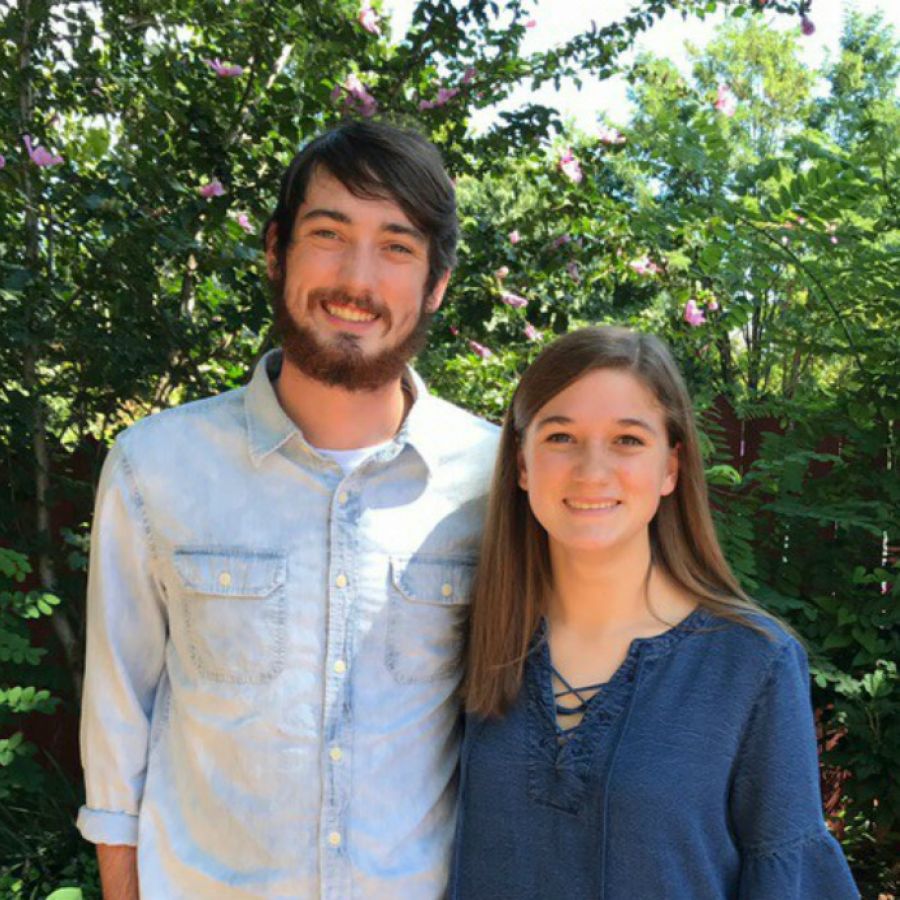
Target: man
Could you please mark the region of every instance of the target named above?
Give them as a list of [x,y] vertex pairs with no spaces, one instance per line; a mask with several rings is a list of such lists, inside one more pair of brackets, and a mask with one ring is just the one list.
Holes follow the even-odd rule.
[[455,812],[460,641],[496,437],[495,428],[430,395],[407,363],[423,345],[429,320],[441,304],[455,258],[457,227],[453,188],[432,145],[413,133],[373,123],[352,123],[320,136],[297,155],[284,176],[277,207],[266,229],[266,254],[282,348],[263,357],[247,387],[149,417],[121,434],[111,451],[100,483],[92,540],[82,747],[88,795],[78,826],[97,845],[105,897],[151,900],[258,898],[437,898],[444,892]]

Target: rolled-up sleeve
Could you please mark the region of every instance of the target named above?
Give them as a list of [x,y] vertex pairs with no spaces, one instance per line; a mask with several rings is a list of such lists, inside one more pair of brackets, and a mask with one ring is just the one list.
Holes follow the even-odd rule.
[[82,835],[93,843],[137,845],[138,819],[146,772],[151,713],[164,662],[167,627],[163,592],[156,578],[152,536],[134,474],[120,439],[107,457],[100,480],[92,532],[87,607],[86,663],[80,738],[86,789],[86,803],[79,812],[77,825]]
[[813,896],[820,900],[855,900],[860,897],[839,844],[826,828],[822,812],[818,766],[806,654],[796,641],[789,638],[776,654],[743,736],[732,789],[731,808],[732,821],[742,857],[739,900],[804,900]]

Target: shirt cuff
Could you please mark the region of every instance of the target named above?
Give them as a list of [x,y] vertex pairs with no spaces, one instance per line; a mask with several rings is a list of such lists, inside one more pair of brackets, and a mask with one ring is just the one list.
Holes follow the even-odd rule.
[[76,825],[81,834],[86,840],[95,844],[120,845],[136,846],[138,835],[138,817],[127,813],[92,809],[86,806],[81,806],[78,815]]

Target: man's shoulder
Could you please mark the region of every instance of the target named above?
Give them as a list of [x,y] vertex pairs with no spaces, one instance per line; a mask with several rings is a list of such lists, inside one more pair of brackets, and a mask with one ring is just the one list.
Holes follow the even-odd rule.
[[155,448],[166,449],[170,452],[187,443],[195,444],[199,440],[220,439],[225,434],[243,428],[243,396],[246,389],[242,387],[219,394],[155,412],[129,426],[117,436],[116,443],[129,455],[150,452]]
[[496,444],[499,438],[500,430],[499,426],[469,411],[433,394],[428,394],[428,401],[431,406],[430,415],[448,431],[448,438],[464,442]]

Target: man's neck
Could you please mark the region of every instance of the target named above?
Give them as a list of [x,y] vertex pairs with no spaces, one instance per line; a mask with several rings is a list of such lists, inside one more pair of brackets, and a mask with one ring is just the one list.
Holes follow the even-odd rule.
[[374,391],[351,391],[323,383],[304,374],[284,356],[280,376],[273,385],[279,402],[287,415],[301,430],[308,443],[315,447],[336,450],[346,450],[372,446],[390,440],[400,428],[407,411],[406,396],[400,378]]

